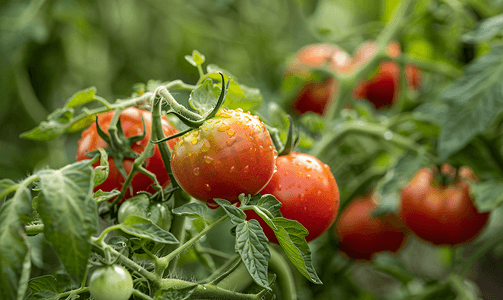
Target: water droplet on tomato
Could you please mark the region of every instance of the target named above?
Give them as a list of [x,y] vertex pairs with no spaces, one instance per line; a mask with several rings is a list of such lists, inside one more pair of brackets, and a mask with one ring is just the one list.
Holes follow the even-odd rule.
[[277,189],[279,191],[283,190],[282,189],[282,185],[280,184],[278,184]]
[[208,140],[204,140],[201,146],[201,151],[203,152],[207,152],[210,148],[211,147],[209,142]]
[[192,134],[195,138],[196,137],[199,135],[199,131],[195,130],[193,132],[192,130]]
[[300,177],[302,177],[303,173],[300,171],[296,173],[298,174],[297,175]]
[[198,139],[196,138],[192,138],[191,141],[191,142],[194,146],[198,141]]
[[306,177],[308,179],[312,178],[311,177],[311,174],[307,174]]
[[235,166],[231,166],[230,171],[231,172],[233,172],[235,170]]
[[249,166],[247,165],[243,168],[243,172],[246,173],[250,172],[249,171]]
[[213,158],[212,158],[208,156],[204,156],[204,158],[205,162],[209,164],[209,163],[213,162]]
[[209,184],[205,184],[204,186],[206,191],[211,191],[211,188]]
[[230,136],[232,136],[236,133],[231,129],[229,129],[228,131],[227,129],[227,134]]
[[197,168],[194,168],[193,172],[195,176],[198,176],[200,172],[200,168],[199,167],[195,167]]
[[223,132],[228,130],[230,127],[227,123],[223,122],[218,126],[217,130],[220,132]]
[[321,196],[321,191],[319,190],[318,189],[317,194],[318,197]]
[[229,147],[233,145],[236,141],[237,140],[236,137],[233,137],[229,138],[226,142],[227,146],[229,146]]

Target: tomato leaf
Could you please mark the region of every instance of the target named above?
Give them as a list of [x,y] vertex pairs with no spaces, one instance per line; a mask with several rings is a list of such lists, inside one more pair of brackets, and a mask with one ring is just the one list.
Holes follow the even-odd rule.
[[445,161],[449,156],[462,148],[467,144],[477,135],[482,133],[487,130],[493,119],[503,111],[503,84],[501,80],[503,73],[503,47],[494,47],[489,54],[475,60],[466,67],[463,77],[454,82],[446,92],[442,95],[442,100],[450,106],[446,114],[442,119],[441,130],[438,143],[438,151],[440,160]]
[[69,107],[65,107],[63,108],[59,108],[50,114],[48,116],[46,121],[42,121],[39,125],[30,131],[22,133],[19,137],[29,139],[40,141],[46,141],[54,139],[63,134],[70,125],[72,125],[73,114],[74,112],[73,108]]
[[243,223],[246,219],[246,214],[240,209],[236,207],[231,205],[229,201],[222,199],[215,198],[214,201],[221,206],[230,218],[231,222],[235,225],[237,225]]
[[89,88],[78,91],[67,100],[66,107],[76,107],[85,104],[94,100],[95,100],[96,88],[94,87],[89,87]]
[[91,245],[88,241],[92,234],[96,233],[98,229],[97,207],[92,195],[92,183],[93,169],[87,161],[80,161],[57,170],[42,170],[36,173],[40,178],[39,187],[41,191],[37,209],[44,223],[44,233],[47,239],[52,245],[73,283],[80,283],[85,275],[88,258],[91,252]]
[[31,213],[31,195],[28,189],[17,190],[13,197],[5,202],[0,211],[0,299],[23,299],[28,286],[28,280],[30,275],[31,265],[29,246],[28,241],[23,229],[23,223],[29,220]]
[[100,156],[100,165],[95,168],[94,167],[93,186],[96,187],[98,186],[106,180],[109,174],[109,170],[108,155],[104,149],[103,148],[99,148]]
[[466,42],[473,43],[479,43],[487,41],[493,38],[499,34],[503,33],[503,14],[501,14],[496,16],[486,19],[479,23],[473,31],[467,33],[462,36],[462,40]]
[[250,275],[257,284],[262,287],[270,290],[268,279],[268,262],[271,256],[271,255],[268,245],[268,240],[257,220],[252,219],[252,220],[239,223],[236,227],[236,237],[235,248],[241,257]]
[[178,244],[179,242],[174,235],[169,232],[165,231],[153,223],[149,220],[138,216],[131,216],[125,219],[124,222],[119,224],[121,230],[127,233],[135,236],[149,239],[153,241],[165,244]]
[[475,183],[471,185],[471,192],[474,198],[475,204],[480,212],[485,212],[492,211],[503,203],[503,178],[498,178],[496,179],[490,179],[486,181],[480,182]]
[[56,300],[60,299],[60,294],[49,290],[43,290],[31,295],[30,296],[27,300],[42,300],[40,299],[49,300]]
[[28,285],[31,290],[32,294],[35,294],[41,291],[45,290],[57,293],[61,292],[61,291],[58,287],[58,283],[55,277],[51,275],[45,275],[43,276],[34,278],[29,281]]
[[197,111],[202,115],[205,113],[209,113],[215,106],[217,102],[221,90],[218,86],[214,85],[212,79],[206,79],[205,81],[190,93],[189,102],[190,106]]
[[109,192],[105,192],[100,189],[94,193],[94,198],[97,203],[108,201],[119,195],[120,195],[120,191],[119,191],[115,189]]
[[270,212],[273,217],[282,217],[280,210],[282,203],[276,199],[273,195],[267,194],[261,197],[256,205]]
[[296,267],[302,275],[312,282],[318,284],[322,283],[317,274],[312,263],[311,251],[305,239],[308,234],[307,229],[300,223],[294,220],[290,220],[280,217],[282,218],[273,218],[272,221],[277,228],[274,232],[278,241],[290,260]]
[[18,185],[13,181],[9,179],[3,179],[1,180],[0,181],[0,200],[1,200],[10,193],[16,190]]
[[185,300],[189,298],[194,292],[197,288],[198,284],[194,284],[194,285],[186,287],[180,288],[176,288],[162,289],[156,292],[155,295],[154,300]]
[[205,204],[198,203],[192,202],[193,203],[188,203],[176,208],[171,211],[175,214],[185,216],[191,216],[191,217],[195,216],[202,219],[203,220],[208,208]]

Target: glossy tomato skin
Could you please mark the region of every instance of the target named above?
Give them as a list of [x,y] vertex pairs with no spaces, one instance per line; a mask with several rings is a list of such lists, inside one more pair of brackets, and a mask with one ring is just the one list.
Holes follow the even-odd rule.
[[[432,168],[424,168],[419,170],[401,193],[401,200],[400,215],[405,225],[420,238],[433,244],[438,245],[456,246],[470,242],[480,233],[488,221],[489,213],[480,213],[473,203],[473,199],[470,194],[470,186],[467,180],[475,180],[473,173],[470,169],[463,167],[459,170],[460,176],[453,184],[447,185],[437,184],[435,179],[436,171]],[[449,174],[449,168],[443,168],[443,174]]]
[[89,281],[89,290],[94,299],[99,300],[126,300],[130,298],[133,290],[133,281],[129,272],[121,266],[115,265],[110,266],[106,266],[96,269],[92,274]]
[[207,203],[210,208],[218,207],[212,198],[226,199],[232,203],[238,202],[238,196],[242,193],[255,195],[268,183],[273,174],[277,155],[268,132],[258,117],[245,113],[241,110],[220,110],[215,117],[204,122],[202,126],[184,135],[175,146],[172,153],[171,164],[173,174],[180,187],[193,197]]
[[373,195],[366,195],[354,199],[339,216],[336,222],[335,231],[337,237],[339,241],[339,249],[351,258],[361,260],[371,260],[376,253],[385,252],[397,252],[402,246],[406,238],[399,220],[397,216],[391,214],[378,217],[372,217],[372,214],[378,205],[378,203]]
[[121,223],[125,221],[128,217],[133,216],[137,216],[142,217],[149,220],[154,224],[158,226],[165,231],[169,231],[171,224],[172,215],[170,210],[166,203],[162,203],[151,201],[147,195],[143,194],[139,194],[129,199],[121,205],[118,211],[118,222]]
[[[307,154],[292,152],[291,154],[279,156],[276,161],[277,171],[273,176],[268,185],[260,192],[262,195],[271,194],[275,196],[282,204],[280,211],[284,218],[298,221],[310,232],[306,237],[306,241],[310,241],[315,239],[325,232],[334,222],[338,212],[339,204],[339,192],[337,184],[332,174],[328,165],[324,164],[313,156]],[[245,211],[249,219],[257,219],[261,225],[269,241],[274,243],[278,242],[272,229],[252,210]]]
[[[319,68],[326,66],[330,68],[335,72],[342,73],[348,72],[351,65],[351,61],[350,56],[336,45],[325,43],[319,43],[306,46],[297,53],[287,69],[285,73],[285,77],[291,76],[295,74],[299,74],[307,77],[312,69]],[[337,91],[337,82],[334,77],[330,77],[321,82],[307,82],[303,87],[292,104],[292,108],[298,115],[311,111],[319,114],[323,114],[325,107],[330,99],[332,99]]]
[[[142,116],[145,123],[145,137],[141,140],[132,145],[131,149],[138,154],[142,153],[150,138],[152,117],[150,112],[145,110],[133,107],[123,109],[120,116],[122,128],[124,132],[125,137],[129,137],[143,134],[143,129]],[[91,159],[85,154],[99,148],[107,148],[109,145],[98,135],[95,122],[91,126],[82,132],[81,138],[78,142],[78,146],[76,160],[80,160]],[[152,156],[146,159],[146,169],[155,174],[160,184],[164,187],[169,184],[169,177],[162,161],[162,158],[158,146],[156,145]],[[114,189],[122,190],[121,189],[125,179],[116,168],[113,158],[109,157],[109,176],[105,181],[94,189],[95,192],[100,189],[104,191],[110,191]],[[133,192],[144,191],[155,193],[155,190],[151,187],[153,184],[152,180],[144,174],[138,173],[133,178],[131,184],[133,188]],[[108,134],[108,128],[115,111],[110,111],[105,113],[98,115],[98,122],[103,131]],[[164,135],[167,136],[177,133],[179,131],[170,124],[165,116],[161,119]],[[131,170],[134,160],[130,158],[123,159],[123,167],[128,175]],[[170,147],[174,146],[177,140],[170,140],[168,143]],[[132,196],[128,189],[125,198],[126,199]],[[99,160],[94,166],[99,165]]]

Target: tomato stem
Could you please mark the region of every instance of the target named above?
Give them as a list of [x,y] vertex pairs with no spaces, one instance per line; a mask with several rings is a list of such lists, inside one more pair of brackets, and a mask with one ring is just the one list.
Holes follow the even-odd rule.
[[136,289],[133,289],[132,294],[133,295],[139,298],[146,300],[152,300],[154,299],[149,296],[143,293]]
[[206,233],[224,221],[230,217],[226,215],[225,215],[213,223],[205,227],[204,229],[182,245],[177,248],[173,251],[168,254],[167,255],[160,258],[163,262],[169,262],[172,260],[181,253],[191,246],[197,241],[203,237]]
[[297,299],[295,284],[294,278],[290,268],[287,262],[280,253],[270,246],[271,257],[269,261],[269,267],[271,271],[275,273],[278,277],[279,286],[281,293],[283,299],[289,299],[293,300]]

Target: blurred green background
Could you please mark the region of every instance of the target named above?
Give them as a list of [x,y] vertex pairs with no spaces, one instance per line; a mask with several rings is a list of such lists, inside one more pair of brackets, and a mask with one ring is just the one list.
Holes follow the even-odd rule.
[[114,0],[92,1],[63,0],[55,1],[33,0],[14,0],[0,5],[0,178],[21,179],[35,168],[48,167],[56,168],[66,164],[74,159],[78,134],[70,135],[48,143],[21,140],[18,135],[34,127],[76,91],[95,85],[99,95],[111,101],[131,95],[133,84],[154,79],[165,81],[181,79],[188,83],[195,83],[198,78],[197,70],[185,61],[184,56],[196,49],[205,55],[207,61],[227,70],[248,86],[260,88],[266,101],[277,100],[284,67],[288,58],[304,45],[315,42],[334,41],[351,51],[365,39],[375,37],[392,10],[396,1],[365,1],[217,0],[213,1],[197,0],[164,1],[156,0]]

